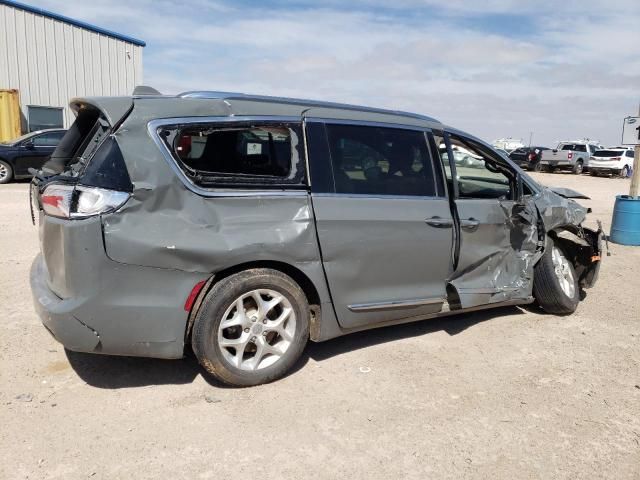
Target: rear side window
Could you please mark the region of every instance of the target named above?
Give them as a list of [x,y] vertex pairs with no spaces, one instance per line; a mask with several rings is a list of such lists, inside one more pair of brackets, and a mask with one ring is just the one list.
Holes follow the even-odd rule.
[[294,186],[305,187],[305,171],[301,129],[298,125],[284,124],[242,125],[205,125],[200,124],[161,129],[160,133],[184,172],[197,184],[203,186]]
[[424,133],[420,131],[377,127],[346,125],[326,125],[330,153],[336,193],[355,194],[414,196],[436,196],[434,173]]

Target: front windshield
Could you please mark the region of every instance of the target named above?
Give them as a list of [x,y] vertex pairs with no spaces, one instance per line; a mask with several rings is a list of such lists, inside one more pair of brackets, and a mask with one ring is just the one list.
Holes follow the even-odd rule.
[[30,138],[36,135],[39,132],[32,132],[25,134],[17,138],[7,141],[0,142],[0,143],[5,144],[9,144],[14,145]]

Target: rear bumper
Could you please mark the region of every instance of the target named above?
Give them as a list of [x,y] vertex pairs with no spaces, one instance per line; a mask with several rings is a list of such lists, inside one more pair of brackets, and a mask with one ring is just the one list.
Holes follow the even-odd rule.
[[34,306],[38,315],[46,329],[50,332],[55,339],[69,349],[75,351],[94,352],[100,343],[100,334],[75,318],[73,314],[77,307],[77,301],[59,299],[49,288],[46,282],[47,275],[46,268],[42,256],[38,255],[32,265],[30,273],[30,280]]
[[539,162],[531,162],[527,160],[513,160],[519,167],[524,168],[532,168]]
[[34,306],[43,324],[55,339],[71,350],[83,352],[163,358],[179,358],[183,356],[185,330],[188,314],[184,309],[185,302],[194,285],[211,275],[204,273],[145,267],[114,262],[105,255],[99,218],[82,221],[68,221],[40,216],[40,225],[43,254],[37,256],[32,265],[30,279]]
[[559,168],[570,168],[574,166],[574,163],[570,161],[564,160],[540,160],[539,164],[546,166],[554,167]]
[[590,165],[590,169],[597,172],[605,173],[618,173],[621,171],[622,167],[620,167],[616,164],[600,164],[592,162]]

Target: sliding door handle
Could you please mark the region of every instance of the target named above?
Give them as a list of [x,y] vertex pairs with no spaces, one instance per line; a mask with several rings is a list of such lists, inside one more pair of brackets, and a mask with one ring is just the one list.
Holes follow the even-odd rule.
[[479,221],[473,218],[468,218],[470,219],[464,219],[460,220],[460,226],[461,228],[469,231],[473,231],[477,229],[479,225]]
[[451,228],[453,225],[453,220],[451,219],[442,218],[438,216],[433,216],[435,217],[427,218],[425,221],[427,225],[438,228]]

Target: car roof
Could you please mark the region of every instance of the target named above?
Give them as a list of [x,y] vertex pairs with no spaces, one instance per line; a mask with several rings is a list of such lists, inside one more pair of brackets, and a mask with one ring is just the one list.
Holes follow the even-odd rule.
[[388,114],[402,116],[434,122],[439,122],[434,118],[424,115],[403,111],[371,107],[342,103],[316,100],[274,96],[258,95],[234,92],[200,91],[189,91],[176,95],[180,98],[202,98],[228,100],[240,100],[268,104],[293,105],[340,110],[345,110],[372,113]]
[[[316,100],[260,95],[232,92],[206,91],[189,91],[174,95],[132,95],[134,102],[147,105],[144,110],[153,116],[164,117],[204,116],[207,111],[209,116],[219,116],[222,111],[229,116],[271,116],[328,119],[384,123],[442,129],[444,125],[435,118],[411,112]],[[73,100],[77,102],[88,101],[96,103],[104,103],[108,97]]]

